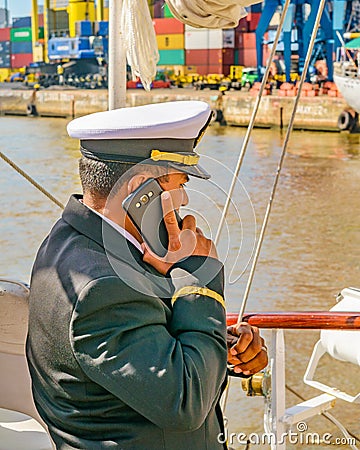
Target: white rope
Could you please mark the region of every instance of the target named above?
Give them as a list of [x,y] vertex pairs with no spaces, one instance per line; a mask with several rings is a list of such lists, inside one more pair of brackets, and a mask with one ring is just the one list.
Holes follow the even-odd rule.
[[170,10],[177,19],[193,27],[206,28],[233,28],[237,26],[240,19],[248,14],[244,7],[257,3],[262,3],[258,0],[166,0]]
[[156,37],[147,1],[145,0],[124,0],[121,15],[121,30],[123,34],[126,51],[127,61],[131,68],[133,80],[139,77],[145,89],[149,92],[151,83],[156,74],[156,65],[159,59]]

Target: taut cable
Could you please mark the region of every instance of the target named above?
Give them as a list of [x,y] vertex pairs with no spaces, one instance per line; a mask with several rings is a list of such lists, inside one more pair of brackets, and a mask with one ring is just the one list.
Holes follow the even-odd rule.
[[270,67],[275,55],[276,49],[289,5],[291,0],[286,0],[280,19],[279,25],[275,37],[264,75],[261,84],[255,103],[249,123],[239,155],[236,167],[233,175],[232,180],[223,210],[214,241],[215,245],[217,245],[222,231],[231,201],[233,193],[242,164],[247,148],[252,130],[253,129],[256,117],[260,104],[265,86],[268,81],[268,77],[270,72]]
[[0,152],[0,157],[8,164],[17,172],[33,185],[33,186],[41,192],[49,199],[62,209],[64,209],[64,205],[51,194],[43,187],[38,183],[30,176],[25,172],[2,152]]
[[295,116],[301,93],[303,84],[307,75],[309,65],[313,50],[315,40],[326,0],[321,0],[319,6],[307,53],[302,74],[299,82],[297,94],[284,141],[279,163],[273,185],[269,200],[263,221],[258,241],[253,260],[243,299],[238,318],[238,322],[239,324],[242,320],[253,279],[257,263],[260,253],[273,203],[281,171],[285,157],[288,144],[293,127]]

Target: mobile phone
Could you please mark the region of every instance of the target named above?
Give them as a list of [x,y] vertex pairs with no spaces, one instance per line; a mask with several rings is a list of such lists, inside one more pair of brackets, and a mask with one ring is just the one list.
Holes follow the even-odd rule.
[[[129,216],[131,220],[151,250],[156,254],[161,257],[165,256],[168,251],[168,233],[164,221],[161,200],[161,194],[163,190],[158,182],[155,179],[151,178],[146,181],[133,192],[122,202],[122,206]],[[177,221],[181,226],[181,219],[175,210]]]

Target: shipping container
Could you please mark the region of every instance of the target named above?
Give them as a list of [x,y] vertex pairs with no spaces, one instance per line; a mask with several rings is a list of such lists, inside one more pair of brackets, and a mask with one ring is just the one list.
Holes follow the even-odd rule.
[[11,55],[9,54],[6,55],[0,54],[0,68],[10,68],[11,66]]
[[22,28],[31,27],[31,17],[29,16],[27,17],[13,18],[12,27],[15,28]]
[[156,37],[159,51],[160,50],[180,49],[184,49],[184,35],[182,34],[170,34],[166,35],[164,34],[162,35],[157,35]]
[[38,14],[38,26],[40,27],[44,27],[44,14]]
[[236,35],[235,46],[236,48],[243,49],[255,49],[256,47],[256,34],[254,33],[239,33]]
[[21,68],[27,66],[31,63],[33,62],[33,57],[32,53],[28,54],[21,54],[11,55],[11,67],[14,68]]
[[10,41],[10,30],[12,30],[8,27],[9,28],[0,28],[0,41]]
[[11,56],[11,52],[9,48],[8,50],[1,51],[0,54],[0,55],[3,59],[7,57],[7,56]]
[[76,36],[83,37],[89,37],[89,36],[93,35],[93,24],[92,22],[87,20],[82,20],[84,21],[77,21],[75,24]]
[[245,66],[246,67],[256,67],[257,65],[256,51],[255,49],[251,49],[245,48],[247,49],[238,49],[238,55],[235,59],[236,64]]
[[190,50],[195,49],[204,49],[206,48],[211,49],[215,49],[222,48],[223,42],[223,35],[221,29],[195,29],[198,31],[185,31],[185,48]]
[[153,23],[155,30],[156,35],[167,34],[182,34],[184,31],[184,24],[176,19],[172,18],[163,18],[161,19],[155,19],[154,18]]
[[203,64],[198,64],[196,67],[196,73],[200,74],[198,75],[218,74],[222,74],[223,72],[223,65],[221,64],[213,64],[209,65],[207,64],[201,65]]
[[16,41],[11,43],[11,53],[14,54],[27,54],[32,53],[32,42],[30,41]]
[[174,17],[171,11],[170,10],[169,6],[165,3],[164,8],[163,6],[164,16],[166,18],[172,18]]
[[235,33],[242,32],[248,32],[249,30],[249,23],[246,19],[246,17],[240,19],[238,26],[234,29],[235,31]]
[[223,60],[223,51],[220,47],[220,49],[195,49],[191,50],[187,49],[185,51],[185,63],[187,66],[192,65],[196,66],[199,65],[203,65],[222,64]]
[[223,43],[222,47],[225,48],[234,48],[235,46],[235,30],[233,29],[229,29],[227,30],[223,30]]
[[81,38],[53,38],[49,40],[48,47],[48,55],[50,60],[72,58],[77,58],[81,56],[80,53],[82,51],[86,51],[90,50],[90,45],[89,38],[83,37]]
[[107,21],[99,21],[94,23],[94,33],[96,36],[100,36],[104,37],[108,36],[109,32],[109,22]]
[[8,56],[6,55],[11,55],[11,53],[10,48],[6,49],[2,50],[4,51],[0,51],[0,55],[3,57]]
[[74,50],[72,48],[71,38],[53,38],[49,40],[48,45],[48,56],[50,60],[66,58],[68,58]]
[[223,65],[234,65],[234,49],[227,48],[222,50],[222,61]]
[[160,59],[158,63],[158,65],[184,65],[185,61],[184,49],[176,49],[174,50],[159,50]]
[[252,4],[250,9],[252,13],[261,13],[262,11],[262,2],[254,4]]
[[10,46],[10,41],[0,41],[0,53],[7,52],[9,53],[10,52],[11,44]]
[[250,12],[246,17],[247,20],[249,24],[249,31],[255,31],[257,27],[261,16],[261,12]]
[[32,41],[32,32],[31,28],[27,27],[29,28],[15,28],[11,29],[11,33],[10,40],[13,42]]

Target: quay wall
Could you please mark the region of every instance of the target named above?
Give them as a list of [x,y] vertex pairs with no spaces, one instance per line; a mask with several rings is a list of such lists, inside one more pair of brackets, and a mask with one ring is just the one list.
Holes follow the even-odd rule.
[[[107,110],[107,90],[79,90],[53,89],[41,90],[35,93],[31,90],[13,89],[0,89],[0,114],[7,114],[26,115],[29,103],[33,101],[40,116],[76,117],[95,112]],[[317,97],[301,97],[295,119],[294,129],[338,131],[337,124],[338,116],[347,106],[343,98],[335,97],[329,97],[325,95]],[[137,106],[152,103],[179,100],[203,100],[209,103],[212,108],[216,108],[216,99],[218,92],[209,90],[197,91],[189,89],[155,89],[149,93],[142,90],[127,90],[127,106]],[[294,97],[278,97],[275,93],[262,98],[255,125],[259,127],[286,127],[289,122],[294,102]],[[239,126],[247,126],[249,122],[256,98],[247,92],[229,91],[222,98],[222,110],[228,125]]]

